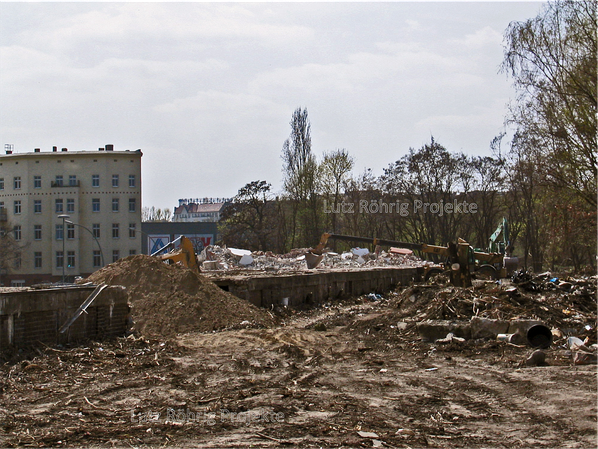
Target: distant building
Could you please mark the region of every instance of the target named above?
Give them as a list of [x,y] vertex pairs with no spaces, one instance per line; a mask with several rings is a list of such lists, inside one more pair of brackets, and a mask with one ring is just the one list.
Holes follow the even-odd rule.
[[39,148],[27,153],[14,153],[10,146],[0,159],[0,236],[14,240],[14,245],[9,254],[0,255],[4,260],[0,269],[0,283],[16,286],[59,281],[64,277],[71,282],[75,276],[86,276],[117,259],[141,252],[141,151],[114,151],[114,145],[107,145],[97,151],[69,151],[65,148],[42,152]]
[[204,198],[202,199],[179,199],[179,206],[174,209],[172,221],[175,222],[208,222],[215,223],[219,221],[221,211],[225,204],[232,200],[228,198]]

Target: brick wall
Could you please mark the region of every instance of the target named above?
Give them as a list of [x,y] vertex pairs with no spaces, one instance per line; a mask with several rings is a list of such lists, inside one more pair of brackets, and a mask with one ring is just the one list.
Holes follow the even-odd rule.
[[119,287],[109,287],[103,290],[87,309],[63,334],[58,330],[73,316],[78,308],[93,291],[94,286],[32,290],[30,289],[0,293],[0,350],[4,350],[43,343],[48,345],[70,343],[90,339],[99,339],[124,335],[128,325],[129,310],[126,291]]

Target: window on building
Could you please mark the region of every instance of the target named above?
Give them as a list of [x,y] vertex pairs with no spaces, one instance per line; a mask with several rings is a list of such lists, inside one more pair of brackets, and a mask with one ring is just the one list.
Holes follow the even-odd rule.
[[129,249],[129,255],[136,255],[137,253],[135,249],[131,249],[130,251]]
[[40,252],[34,252],[34,267],[37,268],[42,268],[42,253]]
[[68,268],[72,268],[75,267],[75,251],[67,251],[67,266]]
[[4,178],[0,178],[0,190],[4,190]]
[[63,224],[56,224],[55,229],[55,235],[56,240],[63,240],[64,236],[64,231]]
[[100,267],[101,265],[101,252],[98,250],[94,250],[93,253],[93,267]]
[[14,189],[21,189],[21,177],[19,176],[15,177],[14,176],[13,182],[14,180]]
[[119,260],[120,256],[119,254],[120,254],[119,250],[113,250],[112,255],[112,262],[115,262]]
[[34,240],[41,240],[42,238],[42,225],[34,225]]
[[67,213],[74,213],[75,211],[75,200],[73,199],[67,199],[66,208]]
[[61,251],[57,251],[56,254],[56,268],[62,268],[64,263],[64,253]]
[[117,175],[112,175],[112,187],[119,187],[119,175],[115,174]]
[[74,239],[75,237],[75,225],[71,223],[67,223],[67,239]]
[[129,198],[129,212],[135,212],[136,210],[136,198]]
[[36,175],[35,177],[34,175],[34,188],[37,189],[41,188],[42,186],[41,176]]
[[95,238],[100,238],[100,224],[95,223],[97,224],[92,224],[92,233]]
[[136,186],[136,176],[134,175],[129,175],[129,187],[131,188],[135,188]]
[[77,186],[77,179],[76,175],[69,175],[69,186]]
[[20,241],[22,238],[22,234],[21,225],[15,225],[13,228],[13,232],[14,240],[16,241]]
[[113,198],[112,201],[112,211],[114,212],[118,212],[119,210],[119,198]]
[[136,236],[136,223],[129,223],[129,237],[131,238],[135,238]]
[[55,180],[55,185],[59,187],[63,186],[63,176],[61,175],[56,175]]
[[112,226],[112,238],[118,239],[119,237],[119,224],[117,223],[113,223]]
[[16,269],[20,269],[22,265],[22,256],[20,252],[16,252],[14,255],[14,268]]
[[42,201],[40,200],[34,200],[34,213],[38,214],[42,212]]
[[15,200],[14,203],[14,214],[21,214],[21,201],[19,200]]
[[100,185],[100,180],[99,175],[95,174],[93,175],[92,176],[92,187],[99,187]]
[[93,198],[92,201],[92,212],[100,212],[100,199],[98,198]]
[[64,209],[63,204],[63,199],[56,199],[55,202],[55,212],[58,213],[63,213]]

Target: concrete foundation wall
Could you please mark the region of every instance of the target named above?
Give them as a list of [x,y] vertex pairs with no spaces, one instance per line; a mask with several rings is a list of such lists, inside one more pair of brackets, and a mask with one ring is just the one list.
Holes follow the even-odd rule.
[[26,290],[0,294],[0,350],[21,347],[41,342],[49,345],[75,342],[90,339],[98,339],[124,335],[128,326],[129,310],[126,291],[119,287],[109,287],[102,291],[81,316],[63,333],[59,333],[59,329],[73,316],[78,308],[93,291],[95,287],[75,287],[70,288],[35,290]]
[[280,274],[270,276],[262,275],[252,277],[242,276],[229,276],[204,273],[220,287],[240,298],[262,307],[269,307],[273,305],[288,305],[294,307],[318,304],[331,300],[371,293],[385,293],[392,290],[398,285],[405,285],[415,280],[421,279],[424,270],[417,268],[402,268],[385,267],[364,270],[338,271],[318,271],[301,274],[293,273],[288,275]]

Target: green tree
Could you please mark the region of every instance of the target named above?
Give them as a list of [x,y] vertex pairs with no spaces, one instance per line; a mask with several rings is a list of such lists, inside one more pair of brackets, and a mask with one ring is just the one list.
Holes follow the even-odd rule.
[[318,165],[316,158],[312,151],[311,142],[311,127],[307,109],[296,108],[290,121],[291,131],[290,137],[284,142],[282,152],[284,178],[283,183],[284,189],[291,204],[291,223],[290,227],[291,237],[290,244],[294,247],[299,243],[305,246],[318,239],[320,231],[320,216],[318,205],[319,198],[318,193],[319,186]]
[[258,180],[247,184],[239,190],[233,201],[224,208],[221,217],[221,227],[220,231],[223,241],[228,245],[233,245],[252,250],[260,250],[265,251],[272,248],[271,236],[275,233],[276,221],[273,215],[275,211],[270,196],[271,185],[265,181]]

